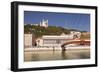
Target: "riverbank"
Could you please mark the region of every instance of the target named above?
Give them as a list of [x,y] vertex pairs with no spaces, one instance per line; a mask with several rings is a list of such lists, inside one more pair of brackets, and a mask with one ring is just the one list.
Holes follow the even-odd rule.
[[[53,51],[51,50],[55,51],[60,50],[61,52],[62,48],[60,47],[32,47],[30,48],[25,48],[24,51],[47,51],[45,50],[49,51]],[[66,50],[86,50],[90,48],[90,46],[69,46],[64,49]]]

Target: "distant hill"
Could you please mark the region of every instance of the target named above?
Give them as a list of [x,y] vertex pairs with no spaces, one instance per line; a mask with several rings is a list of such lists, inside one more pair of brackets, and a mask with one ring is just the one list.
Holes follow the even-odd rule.
[[37,37],[41,37],[43,35],[61,35],[62,33],[69,34],[70,32],[70,30],[60,27],[54,26],[48,26],[47,28],[39,26],[31,25],[33,26],[29,25],[24,25],[24,33],[32,33]]
[[33,34],[37,39],[37,37],[41,37],[43,35],[61,35],[62,33],[66,34],[70,34],[70,31],[78,31],[82,32],[82,31],[74,29],[69,29],[61,27],[53,26],[48,26],[47,28],[39,26],[33,25],[32,25],[26,24],[28,25],[24,25],[24,33],[33,33]]

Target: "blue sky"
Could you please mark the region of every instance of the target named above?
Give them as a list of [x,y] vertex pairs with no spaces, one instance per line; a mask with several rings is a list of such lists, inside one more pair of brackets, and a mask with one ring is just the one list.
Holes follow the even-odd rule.
[[49,25],[56,26],[61,26],[65,28],[71,29],[75,29],[83,31],[90,31],[90,14],[84,14],[80,13],[82,14],[76,13],[65,13],[51,12],[44,12],[30,11],[24,11],[24,24],[39,24],[41,20],[42,22],[42,19],[47,20],[48,18],[48,21]]

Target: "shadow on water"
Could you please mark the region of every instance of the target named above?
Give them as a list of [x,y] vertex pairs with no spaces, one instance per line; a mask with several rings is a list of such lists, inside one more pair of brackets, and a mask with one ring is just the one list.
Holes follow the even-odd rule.
[[90,52],[81,52],[73,51],[69,50],[71,51],[67,50],[65,50],[61,52],[61,53],[62,60],[66,60],[70,59],[68,60],[73,59],[89,59],[90,57]]
[[39,54],[38,53],[34,53],[33,55],[32,53],[31,60],[32,61],[36,61],[41,60],[39,58]]
[[65,59],[63,60],[67,59],[67,56],[66,51],[62,51],[61,54],[62,59]]
[[79,53],[79,57],[83,59],[86,59],[90,58],[90,53],[86,54],[88,53]]

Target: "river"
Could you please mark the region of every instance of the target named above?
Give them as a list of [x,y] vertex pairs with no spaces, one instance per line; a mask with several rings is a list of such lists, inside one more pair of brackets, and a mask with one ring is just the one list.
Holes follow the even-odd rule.
[[36,51],[25,51],[24,54],[24,60],[25,62],[38,61],[42,61],[55,60],[67,60],[80,59],[89,59],[90,57],[90,49],[69,49],[65,51],[58,50],[60,51],[52,51],[54,50],[50,51],[51,50],[47,51],[48,50],[42,51],[37,50],[39,51],[34,50]]

